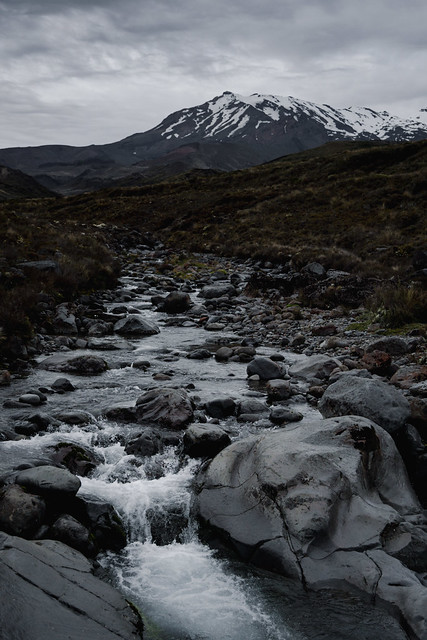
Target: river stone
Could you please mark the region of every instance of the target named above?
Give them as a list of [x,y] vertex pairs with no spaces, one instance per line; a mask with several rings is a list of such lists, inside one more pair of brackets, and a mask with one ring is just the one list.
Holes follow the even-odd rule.
[[265,403],[253,398],[242,399],[238,405],[238,415],[245,415],[254,414],[260,417],[260,414],[264,414],[268,413],[268,408]]
[[71,312],[67,305],[68,304],[60,304],[56,309],[56,314],[52,322],[55,333],[61,335],[76,335],[78,332],[75,315]]
[[218,453],[232,442],[228,434],[218,426],[210,424],[194,424],[187,428],[183,438],[184,452],[192,458],[207,457],[211,458],[218,454]]
[[78,410],[71,410],[67,411],[63,411],[54,415],[55,418],[60,421],[70,425],[84,425],[90,423],[92,419],[92,415],[86,411]]
[[235,415],[236,410],[236,406],[235,401],[231,398],[228,397],[224,398],[217,398],[206,402],[205,407],[206,412],[210,417],[222,419],[230,416]]
[[303,415],[286,407],[279,405],[275,405],[271,410],[269,415],[269,419],[275,424],[282,424],[292,422],[297,422],[303,419]]
[[136,417],[139,423],[151,423],[167,429],[182,429],[193,419],[193,408],[187,393],[184,389],[176,389],[163,387],[154,389],[145,393],[138,398],[136,402]]
[[73,384],[66,378],[60,377],[62,378],[58,378],[51,384],[51,388],[56,391],[63,392],[70,392],[75,390],[75,388]]
[[42,465],[44,466],[35,467],[22,471],[16,476],[15,483],[37,494],[48,496],[56,496],[60,495],[67,496],[74,496],[77,492],[81,485],[80,479],[67,470],[49,465]]
[[[318,588],[347,588],[356,587],[397,606],[409,625],[420,638],[426,638],[427,591],[415,574],[390,554],[401,553],[414,542],[411,528],[402,529],[403,525],[419,522],[415,528],[425,531],[425,519],[408,479],[403,462],[390,435],[370,420],[356,415],[321,420],[307,420],[292,428],[250,437],[233,443],[217,455],[206,469],[199,474],[196,507],[203,520],[223,532],[239,553],[256,564],[302,581],[306,586]],[[401,531],[391,545],[384,535],[397,528]],[[422,566],[426,566],[427,558],[421,556]]]
[[155,429],[147,428],[141,433],[140,433],[126,444],[125,449],[125,453],[140,456],[152,456],[160,452],[162,445],[159,434]]
[[65,357],[61,354],[56,354],[47,358],[40,363],[39,367],[50,371],[65,372],[81,375],[92,375],[99,374],[107,370],[108,366],[105,360],[98,356],[94,355],[84,355],[71,357]]
[[135,640],[142,637],[142,624],[134,609],[126,601],[123,596],[110,585],[93,576],[92,564],[82,554],[58,541],[44,540],[35,542],[0,534],[0,582],[8,587],[0,601],[0,626],[3,639],[60,640],[81,640],[85,638],[92,640]]
[[25,537],[31,537],[42,524],[46,509],[45,501],[41,497],[28,493],[21,487],[15,484],[4,487],[0,492],[0,529],[10,534]]
[[289,381],[281,380],[269,380],[266,385],[267,397],[270,402],[279,401],[285,400],[290,398],[292,394],[291,386]]
[[279,379],[283,378],[283,371],[280,366],[269,358],[260,356],[255,358],[247,365],[247,374],[249,377],[254,375],[258,375],[260,380],[266,380]]
[[19,398],[19,402],[23,403],[24,404],[28,404],[33,406],[37,406],[41,404],[43,402],[42,401],[39,395],[32,393],[28,393],[21,395]]
[[114,326],[114,331],[119,334],[123,335],[138,336],[151,336],[160,333],[160,329],[153,323],[149,322],[140,316],[135,315],[131,315],[118,321]]
[[88,529],[69,514],[63,514],[57,518],[49,529],[47,537],[54,540],[58,540],[79,551],[88,557],[92,557],[96,555],[97,549],[92,539]]
[[186,311],[190,308],[192,304],[190,296],[187,293],[176,291],[168,294],[163,301],[163,309],[166,313],[171,314],[177,314],[182,313]]
[[321,379],[321,380],[329,378],[332,371],[337,368],[341,368],[341,362],[337,359],[329,356],[321,355],[314,355],[306,358],[295,364],[290,367],[289,372],[291,376],[302,378],[309,381],[316,379]]
[[402,427],[409,418],[411,412],[409,404],[404,395],[394,387],[380,380],[343,375],[335,382],[327,388],[317,407],[324,417],[328,417],[354,414],[363,416],[375,422],[385,429],[390,433],[394,433]]

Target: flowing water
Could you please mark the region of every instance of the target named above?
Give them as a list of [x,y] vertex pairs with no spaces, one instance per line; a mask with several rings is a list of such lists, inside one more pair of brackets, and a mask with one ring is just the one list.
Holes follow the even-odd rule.
[[[133,405],[139,394],[155,384],[179,386],[194,385],[192,393],[203,401],[216,397],[229,396],[240,399],[255,392],[248,387],[245,364],[191,360],[184,357],[192,347],[203,345],[210,336],[200,327],[166,327],[164,316],[151,310],[147,297],[141,295],[131,303],[142,309],[147,319],[157,321],[161,327],[161,334],[120,344],[122,348],[114,351],[91,352],[106,358],[111,368],[102,376],[84,378],[66,374],[77,388],[75,392],[51,396],[43,411],[86,410],[93,416],[88,425],[79,427],[62,424],[56,430],[24,440],[1,443],[0,469],[43,460],[46,451],[61,441],[73,442],[93,450],[101,462],[91,477],[82,478],[81,495],[95,495],[113,504],[122,518],[128,534],[128,544],[121,553],[107,553],[98,559],[106,575],[143,613],[146,625],[145,638],[149,640],[376,640],[402,640],[408,637],[398,623],[385,612],[352,595],[331,592],[305,593],[301,586],[285,578],[249,567],[223,550],[213,550],[200,540],[196,521],[191,513],[192,483],[200,462],[183,457],[177,447],[169,447],[152,458],[139,459],[125,453],[121,435],[131,428],[102,418],[104,410],[113,406]],[[49,386],[58,377],[57,373],[35,369],[27,378],[16,381],[10,389],[1,391],[2,398],[19,395],[32,388]],[[243,425],[230,418],[225,425],[235,439],[257,430],[257,425]],[[0,421],[4,424],[25,414],[25,410],[3,410]],[[153,364],[145,373],[131,366],[132,361],[142,356]],[[168,371],[173,374],[171,383],[153,382],[152,373]],[[306,414],[316,414],[314,409],[300,404],[295,407]],[[268,348],[257,352],[268,353]],[[108,340],[119,342],[117,337]]]

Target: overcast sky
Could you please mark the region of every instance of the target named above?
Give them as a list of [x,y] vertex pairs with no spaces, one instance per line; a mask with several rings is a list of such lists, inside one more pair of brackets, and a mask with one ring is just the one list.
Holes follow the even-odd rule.
[[54,143],[78,145],[111,142],[155,126],[172,111],[202,103],[227,90],[246,95],[256,92],[295,97],[337,107],[368,106],[408,117],[427,107],[427,0],[0,0],[0,148]]

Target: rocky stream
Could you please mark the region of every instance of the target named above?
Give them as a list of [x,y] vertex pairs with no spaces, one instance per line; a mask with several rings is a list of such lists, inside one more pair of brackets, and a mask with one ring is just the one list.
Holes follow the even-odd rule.
[[[0,572],[2,588],[0,623],[2,640],[125,640],[142,637],[148,640],[375,640],[427,639],[427,551],[426,494],[427,368],[422,360],[426,344],[422,336],[378,337],[351,328],[352,316],[341,311],[301,310],[273,287],[263,296],[248,295],[247,282],[268,276],[274,284],[281,276],[270,266],[198,256],[203,265],[190,278],[177,276],[165,269],[166,251],[140,245],[116,289],[55,308],[54,334],[39,334],[33,365],[18,376],[2,372],[0,434]],[[345,276],[308,264],[311,287]]]

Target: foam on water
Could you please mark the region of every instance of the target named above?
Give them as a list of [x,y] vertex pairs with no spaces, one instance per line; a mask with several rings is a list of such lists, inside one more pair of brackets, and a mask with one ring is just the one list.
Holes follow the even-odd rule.
[[285,640],[301,638],[275,623],[273,616],[266,612],[262,598],[255,585],[229,572],[225,562],[216,558],[214,552],[195,539],[184,544],[175,543],[165,546],[158,546],[148,543],[134,542],[127,547],[121,556],[106,556],[102,562],[112,570],[121,589],[135,600],[149,618],[154,618],[162,633],[157,637],[169,639],[218,640]]

